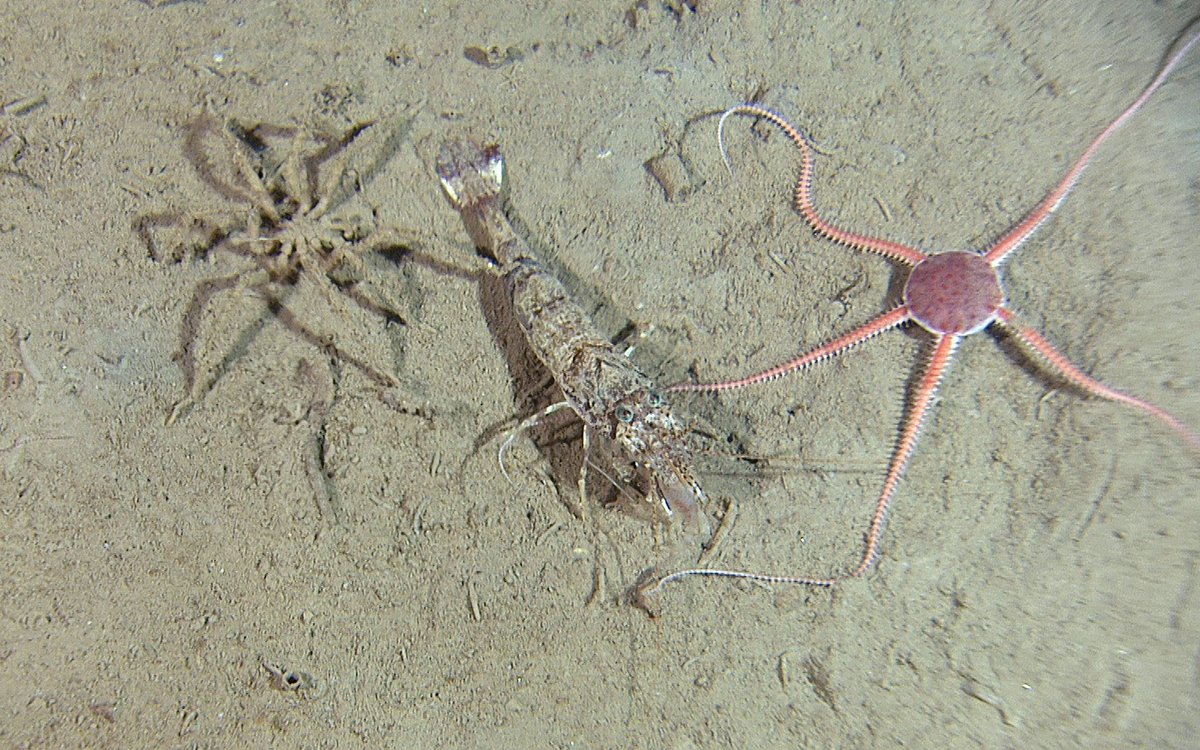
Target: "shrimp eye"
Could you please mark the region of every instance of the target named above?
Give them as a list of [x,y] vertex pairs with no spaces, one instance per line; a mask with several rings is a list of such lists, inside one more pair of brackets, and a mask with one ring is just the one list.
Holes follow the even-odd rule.
[[630,407],[622,405],[617,407],[615,411],[615,414],[618,420],[624,423],[631,423],[634,418],[634,413]]
[[648,402],[652,408],[663,408],[666,404],[666,400],[662,395],[654,391],[650,391],[648,398]]

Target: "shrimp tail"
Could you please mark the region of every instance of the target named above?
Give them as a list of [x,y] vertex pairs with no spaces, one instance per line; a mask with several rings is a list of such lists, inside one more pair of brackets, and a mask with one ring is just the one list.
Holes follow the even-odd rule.
[[454,140],[442,145],[435,168],[444,191],[454,208],[460,211],[469,210],[479,210],[486,203],[495,203],[500,197],[504,179],[504,161],[498,146],[494,144],[483,146],[469,140]]

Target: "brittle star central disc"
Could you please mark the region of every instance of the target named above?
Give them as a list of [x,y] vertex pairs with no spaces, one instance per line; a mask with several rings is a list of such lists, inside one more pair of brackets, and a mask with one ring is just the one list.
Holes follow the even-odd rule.
[[904,289],[903,298],[913,319],[928,331],[937,334],[964,335],[978,332],[994,321],[998,311],[1004,305],[1004,296],[997,270],[982,256],[967,252],[948,252],[929,257],[919,262],[912,271]]

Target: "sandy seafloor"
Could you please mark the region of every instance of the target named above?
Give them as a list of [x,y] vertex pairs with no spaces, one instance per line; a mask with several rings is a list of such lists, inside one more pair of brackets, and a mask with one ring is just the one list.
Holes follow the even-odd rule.
[[[367,313],[334,288],[306,278],[287,294],[287,307],[305,327],[401,383],[390,392],[282,323],[248,283],[218,296],[202,316],[195,349],[212,387],[170,428],[163,421],[186,387],[176,359],[189,300],[203,281],[248,270],[232,254],[156,263],[131,228],[140,216],[175,213],[180,223],[155,229],[161,242],[193,220],[250,213],[202,180],[184,150],[186,126],[198,117],[332,130],[376,119],[346,156],[354,176],[373,152],[387,157],[346,208],[412,233],[414,249],[466,270],[483,268],[431,170],[441,140],[467,131],[499,140],[509,160],[513,215],[607,333],[637,326],[636,362],[662,383],[747,374],[866,321],[895,299],[899,276],[889,263],[816,240],[788,204],[799,156],[782,138],[735,119],[727,135],[737,177],[723,172],[710,113],[757,95],[809,130],[818,146],[817,199],[836,222],[934,250],[982,247],[1032,207],[1094,135],[1149,81],[1165,50],[1199,8],[1195,2],[793,3],[404,3],[333,0],[157,3],[6,3],[0,14],[2,362],[12,378],[0,403],[0,740],[5,747],[984,747],[1194,747],[1200,716],[1200,515],[1197,456],[1158,423],[1133,410],[1080,396],[1037,377],[986,333],[963,341],[896,500],[880,564],[864,579],[831,591],[689,579],[664,589],[649,616],[626,596],[645,569],[694,563],[698,549],[676,531],[592,498],[591,524],[573,516],[577,456],[578,432],[549,430],[515,441],[507,483],[494,457],[507,421],[534,406],[506,342],[493,284],[394,252],[368,255],[363,287],[393,299],[404,324]],[[1200,428],[1200,282],[1196,239],[1200,231],[1200,51],[1099,155],[1066,205],[1005,267],[1010,303],[1093,376],[1151,399]],[[895,331],[802,376],[717,398],[682,398],[675,406],[717,439],[696,438],[711,523],[734,513],[708,563],[772,572],[828,574],[854,565],[925,336]],[[672,201],[644,164],[658,156]],[[604,569],[600,595],[588,605],[596,564]]]

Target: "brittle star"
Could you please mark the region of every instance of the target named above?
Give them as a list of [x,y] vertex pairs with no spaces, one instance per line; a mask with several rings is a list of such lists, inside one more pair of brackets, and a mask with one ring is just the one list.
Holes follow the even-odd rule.
[[1086,394],[1137,408],[1166,424],[1199,453],[1200,437],[1167,410],[1111,387],[1086,374],[1037,331],[1020,323],[1005,301],[999,266],[1036,232],[1065,199],[1103,143],[1144,105],[1191,49],[1200,41],[1200,19],[1184,30],[1177,51],[1170,55],[1141,94],[1092,141],[1063,178],[1028,214],[981,253],[960,250],[930,255],[901,243],[846,231],[823,219],[814,206],[812,191],[814,153],[805,135],[778,114],[754,103],[735,106],[721,116],[717,136],[727,168],[730,164],[722,136],[725,120],[735,114],[764,119],[780,129],[801,151],[802,164],[794,196],[795,207],[817,235],[853,249],[878,254],[910,269],[899,305],[863,325],[782,364],[739,379],[719,382],[677,384],[667,390],[714,392],[728,391],[767,382],[843,353],[881,333],[912,321],[932,335],[932,347],[926,367],[912,393],[867,533],[865,547],[856,567],[846,575],[824,577],[766,574],[710,568],[681,570],[659,579],[651,591],[680,578],[696,575],[728,577],[771,583],[789,583],[831,587],[843,580],[862,577],[879,558],[881,538],[890,506],[915,447],[922,426],[944,374],[961,339],[989,328],[1011,337],[1032,352],[1051,373]]

